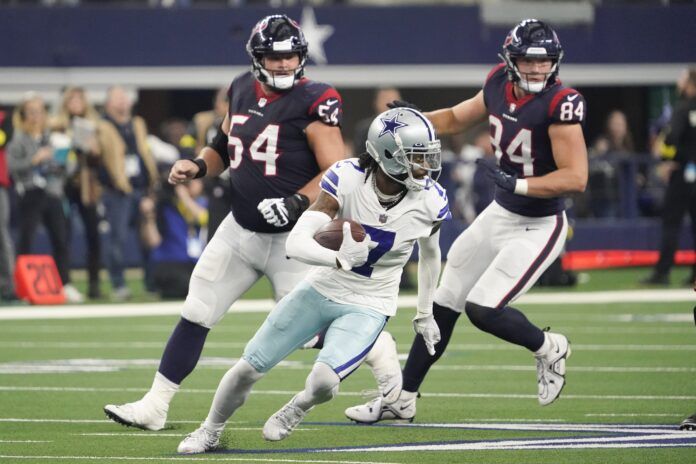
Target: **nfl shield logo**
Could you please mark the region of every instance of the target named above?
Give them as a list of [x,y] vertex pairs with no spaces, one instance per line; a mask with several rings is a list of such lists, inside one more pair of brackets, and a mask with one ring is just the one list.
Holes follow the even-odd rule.
[[512,113],[514,112],[516,108],[516,104],[515,103],[511,103],[509,107],[509,112]]
[[388,217],[386,213],[383,213],[379,215],[379,222],[383,224],[387,222]]
[[264,98],[260,98],[258,102],[258,105],[261,109],[262,108],[266,105],[267,101],[268,100]]

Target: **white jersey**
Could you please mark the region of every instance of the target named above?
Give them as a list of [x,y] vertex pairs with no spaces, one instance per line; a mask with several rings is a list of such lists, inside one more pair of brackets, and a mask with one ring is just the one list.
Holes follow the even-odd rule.
[[336,162],[325,173],[320,183],[322,190],[336,199],[339,205],[337,217],[351,219],[361,224],[377,246],[370,252],[366,264],[348,271],[316,266],[307,278],[314,288],[328,298],[338,302],[368,307],[388,316],[395,315],[401,273],[411,254],[416,240],[430,236],[435,224],[451,217],[445,190],[437,183],[419,192],[409,191],[401,201],[389,209],[385,209],[379,202],[373,186],[372,177],[366,181],[366,173],[359,166],[357,157]]

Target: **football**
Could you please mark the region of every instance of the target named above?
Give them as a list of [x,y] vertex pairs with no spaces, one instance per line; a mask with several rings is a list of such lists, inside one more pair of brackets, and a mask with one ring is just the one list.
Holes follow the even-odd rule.
[[352,236],[355,241],[361,241],[365,238],[366,233],[362,225],[352,220],[347,219],[337,218],[328,223],[323,226],[315,233],[314,238],[319,244],[326,248],[336,251],[338,251],[343,240],[343,222],[349,222],[351,226],[351,232]]

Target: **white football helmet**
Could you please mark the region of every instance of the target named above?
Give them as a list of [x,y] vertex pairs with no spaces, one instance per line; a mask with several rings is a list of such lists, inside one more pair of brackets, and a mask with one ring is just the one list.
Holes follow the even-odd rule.
[[[384,173],[393,180],[406,186],[409,190],[418,191],[428,187],[437,180],[441,172],[441,144],[430,121],[420,112],[410,108],[402,107],[385,111],[374,119],[369,128],[366,144],[367,151],[378,164]],[[414,170],[424,169],[427,175],[419,177],[414,176]]]

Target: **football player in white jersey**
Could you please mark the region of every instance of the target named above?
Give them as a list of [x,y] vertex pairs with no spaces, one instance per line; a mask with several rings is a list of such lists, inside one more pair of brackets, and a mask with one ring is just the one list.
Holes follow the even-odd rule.
[[[429,369],[445,350],[460,314],[465,313],[474,326],[502,340],[526,348],[536,358],[538,403],[544,407],[558,398],[565,384],[566,360],[571,354],[570,343],[565,335],[542,330],[511,304],[528,290],[561,252],[567,232],[564,195],[584,191],[587,180],[587,153],[582,128],[586,115],[584,97],[574,89],[564,86],[557,77],[563,51],[557,35],[549,25],[535,19],[526,19],[515,26],[505,39],[502,49],[502,62],[491,71],[481,91],[475,96],[452,107],[425,113],[441,135],[461,132],[484,118],[488,118],[492,144],[498,160],[498,167],[485,165],[496,184],[495,199],[455,241],[449,251],[441,282],[436,292],[433,315],[441,331],[441,339],[435,356],[430,355],[418,337],[414,340],[402,374],[393,341],[385,332],[365,361],[373,370],[383,395],[366,404],[348,408],[345,414],[356,422],[371,423],[387,419],[414,420],[417,392]],[[402,390],[397,400],[392,401],[399,386]]]
[[[368,152],[360,157],[337,162],[323,175],[319,197],[300,218],[288,237],[286,248],[288,257],[316,266],[307,278],[281,300],[245,348],[243,356],[225,375],[219,385],[207,418],[197,430],[187,436],[177,448],[180,453],[200,453],[215,449],[227,420],[243,403],[255,382],[279,362],[320,332],[326,331],[323,346],[306,381],[305,388],[268,419],[262,431],[265,440],[276,441],[286,438],[314,406],[330,400],[337,393],[340,382],[360,365],[382,331],[389,317],[395,314],[401,273],[417,241],[420,249],[417,314],[413,321],[415,331],[422,336],[432,353],[440,337],[432,312],[434,293],[441,266],[439,239],[439,224],[451,216],[445,191],[435,182],[440,170],[440,144],[430,123],[420,112],[405,107],[382,112],[371,124],[366,145]],[[336,217],[350,219],[362,224],[368,235],[360,242],[353,240],[349,223],[344,223],[342,243],[338,252],[325,248],[312,238],[317,230]]]

